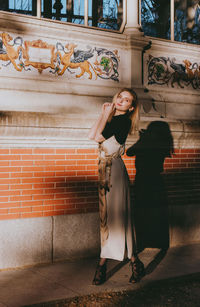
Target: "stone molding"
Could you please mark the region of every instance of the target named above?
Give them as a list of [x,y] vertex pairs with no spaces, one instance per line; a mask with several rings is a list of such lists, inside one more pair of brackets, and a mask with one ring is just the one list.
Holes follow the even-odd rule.
[[[51,114],[38,112],[18,112],[8,111],[6,112],[1,112],[0,121],[0,146],[3,147],[51,147],[80,148],[78,147],[86,148],[90,147],[92,148],[96,147],[96,144],[88,139],[88,132],[97,115],[82,117],[78,114]],[[174,138],[174,141],[176,148],[187,148],[200,147],[200,121],[167,120]],[[145,129],[150,122],[156,120],[164,120],[157,117],[146,117],[142,117],[139,122],[139,129]],[[133,135],[129,136],[127,145],[133,143],[139,137],[137,132]]]

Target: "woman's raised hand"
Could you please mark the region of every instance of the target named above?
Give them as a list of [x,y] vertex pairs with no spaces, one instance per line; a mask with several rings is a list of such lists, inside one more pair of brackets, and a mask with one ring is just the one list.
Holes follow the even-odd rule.
[[106,118],[110,118],[108,117],[112,115],[111,114],[113,115],[115,110],[115,106],[114,103],[109,103],[107,102],[103,104],[102,109],[102,113]]

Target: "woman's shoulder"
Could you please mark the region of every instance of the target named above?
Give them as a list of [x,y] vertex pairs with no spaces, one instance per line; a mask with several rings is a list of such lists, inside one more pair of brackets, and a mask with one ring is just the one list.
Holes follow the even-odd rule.
[[113,116],[112,120],[115,122],[119,122],[127,124],[131,123],[131,120],[127,114],[123,114],[119,115]]

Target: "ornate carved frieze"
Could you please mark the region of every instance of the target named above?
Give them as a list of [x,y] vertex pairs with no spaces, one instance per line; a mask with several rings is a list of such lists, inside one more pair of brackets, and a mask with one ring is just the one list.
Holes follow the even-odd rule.
[[196,90],[200,90],[200,62],[186,58],[182,59],[179,59],[162,56],[154,56],[149,54],[145,59],[145,70],[146,68],[145,77],[145,81],[146,85],[167,86],[171,88],[177,87],[175,88],[188,88]]
[[28,71],[31,73],[33,69],[37,69],[40,74],[47,69],[49,74],[59,76],[64,75],[62,74],[68,75],[68,78],[80,78],[85,75],[90,79],[99,79],[119,81],[119,64],[120,58],[117,50],[112,51],[105,48],[88,46],[79,46],[74,42],[69,41],[64,44],[62,42],[48,43],[39,39],[37,40],[31,41],[24,40],[22,36],[13,37],[8,33],[3,32],[1,35],[0,44],[0,68],[5,69],[10,65],[16,70],[20,72],[24,71]]

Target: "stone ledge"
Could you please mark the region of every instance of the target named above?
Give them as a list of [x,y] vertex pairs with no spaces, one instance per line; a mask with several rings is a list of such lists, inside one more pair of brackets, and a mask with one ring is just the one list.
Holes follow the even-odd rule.
[[[29,147],[33,146],[50,147],[50,146],[57,147],[68,147],[72,148],[85,147],[96,147],[96,144],[88,139],[88,133],[89,129],[96,118],[96,115],[83,116],[82,114],[54,114],[38,112],[32,112],[2,111],[0,114],[0,146],[3,147],[7,146],[12,147]],[[186,121],[170,120],[168,121],[174,139],[175,147],[187,148],[200,147],[200,121]],[[142,117],[139,123],[139,129],[145,129],[150,122],[156,120],[165,120],[155,117],[150,118],[148,117]],[[138,132],[128,137],[127,144],[128,145],[132,143],[138,139]]]

